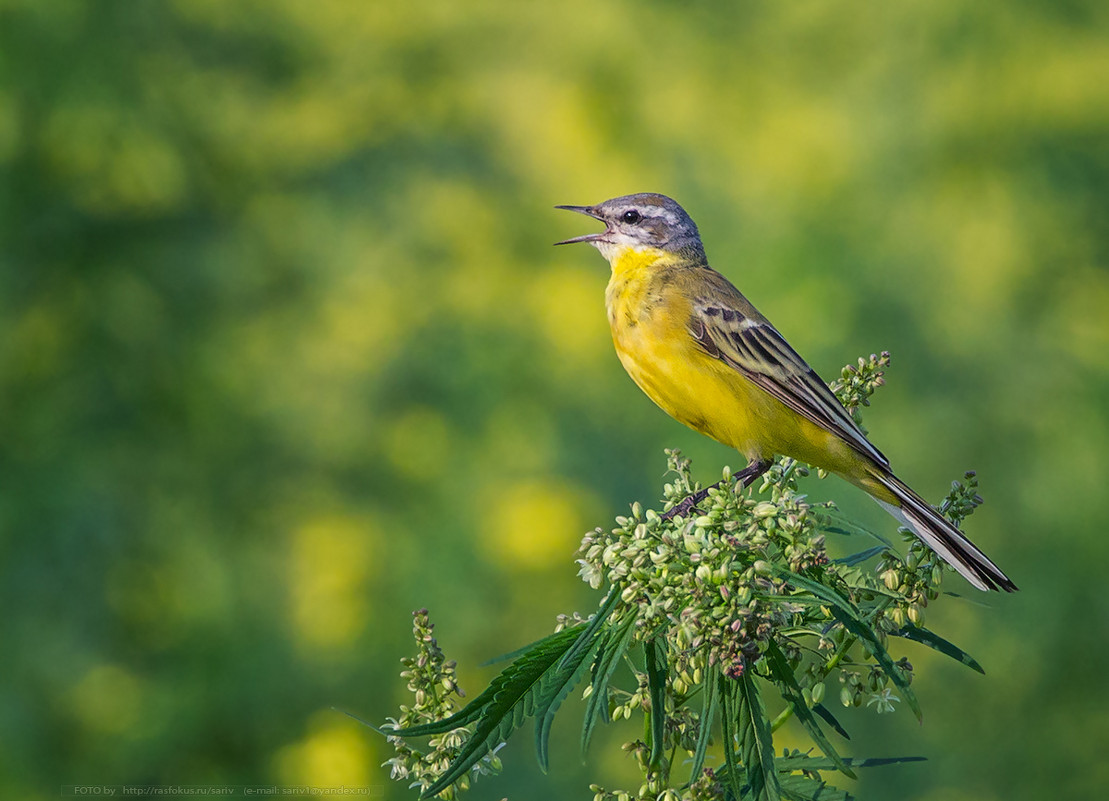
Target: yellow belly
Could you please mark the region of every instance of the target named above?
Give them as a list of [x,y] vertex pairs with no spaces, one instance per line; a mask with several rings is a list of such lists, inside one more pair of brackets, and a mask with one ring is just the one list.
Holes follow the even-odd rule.
[[614,345],[621,362],[636,384],[664,411],[686,425],[742,452],[749,460],[768,459],[780,453],[837,473],[857,473],[865,461],[844,441],[801,416],[758,387],[733,367],[703,351],[687,329],[692,303],[677,291],[660,290],[650,268],[615,271],[606,296]]

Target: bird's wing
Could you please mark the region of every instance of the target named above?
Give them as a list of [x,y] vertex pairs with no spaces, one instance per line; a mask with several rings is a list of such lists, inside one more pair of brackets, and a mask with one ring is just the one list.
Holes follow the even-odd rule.
[[841,438],[859,452],[872,459],[882,468],[890,467],[887,458],[872,445],[825,383],[781,336],[778,331],[729,285],[737,297],[724,299],[717,297],[694,302],[688,328],[691,335],[708,354],[725,362],[772,396],[813,423]]

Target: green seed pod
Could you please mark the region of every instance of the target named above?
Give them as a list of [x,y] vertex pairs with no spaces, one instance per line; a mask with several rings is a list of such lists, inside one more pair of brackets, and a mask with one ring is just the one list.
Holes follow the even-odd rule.
[[812,701],[816,704],[821,703],[825,695],[825,685],[823,682],[819,682],[813,685],[811,692]]
[[840,697],[841,702],[844,707],[852,707],[854,695],[849,687],[845,686],[841,688]]
[[764,501],[757,504],[752,511],[752,515],[757,518],[766,518],[775,514],[778,510],[777,506],[772,503]]
[[909,606],[908,613],[908,618],[914,625],[919,626],[923,625],[925,617],[924,607],[919,604],[914,603]]

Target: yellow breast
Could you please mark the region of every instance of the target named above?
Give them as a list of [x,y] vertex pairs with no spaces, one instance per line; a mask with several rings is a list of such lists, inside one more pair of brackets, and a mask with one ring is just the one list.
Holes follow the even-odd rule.
[[776,454],[787,454],[830,469],[840,468],[840,458],[851,458],[830,434],[802,419],[731,366],[705,353],[687,329],[698,290],[697,269],[673,261],[673,257],[660,251],[628,249],[611,257],[612,275],[606,291],[606,306],[616,352],[627,372],[648,397],[671,416],[694,429],[740,451],[749,459],[769,458]]
[[692,309],[689,287],[688,266],[674,263],[669,255],[660,251],[629,249],[612,257],[613,272],[606,293],[606,305],[615,348],[622,364],[635,382],[654,402],[675,419],[701,432],[750,455],[753,416],[764,403],[741,376],[703,352],[692,338],[687,328]]

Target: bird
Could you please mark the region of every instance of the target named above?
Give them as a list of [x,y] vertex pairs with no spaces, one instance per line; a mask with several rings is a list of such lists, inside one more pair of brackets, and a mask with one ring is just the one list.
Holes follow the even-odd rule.
[[1015,583],[957,528],[893,473],[888,460],[872,443],[828,387],[779,332],[725,276],[710,267],[697,226],[687,212],[671,198],[657,193],[639,193],[613,198],[592,206],[559,205],[554,208],[585,214],[605,224],[604,230],[571,238],[554,244],[589,243],[610,263],[611,275],[606,290],[606,310],[616,351],[624,368],[646,395],[672,417],[695,430],[742,453],[749,465],[734,477],[747,486],[768,469],[781,454],[835,474],[860,487],[977,589],[1016,591]]

